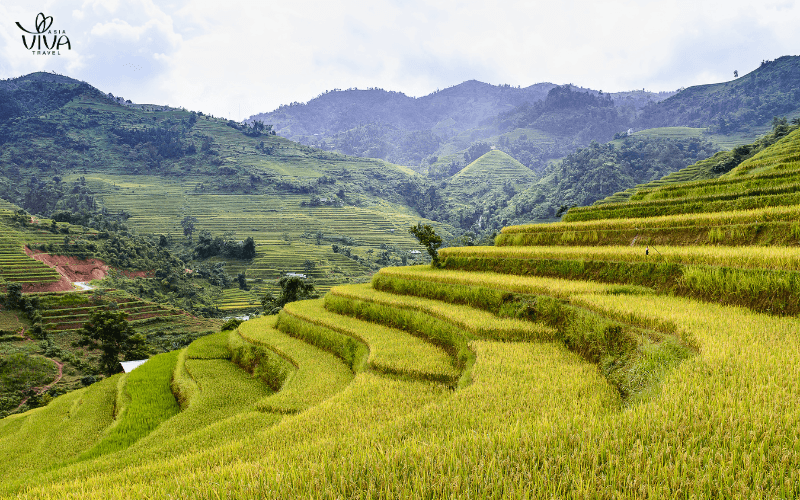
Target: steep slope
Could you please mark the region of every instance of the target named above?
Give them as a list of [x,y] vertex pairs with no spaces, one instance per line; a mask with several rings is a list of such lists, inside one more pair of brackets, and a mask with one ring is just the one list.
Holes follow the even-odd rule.
[[0,81],[0,123],[16,118],[40,115],[59,108],[80,94],[96,91],[89,85],[64,76],[49,73],[37,72],[17,78]]
[[492,150],[479,157],[450,178],[440,184],[437,194],[440,198],[439,205],[443,216],[449,217],[448,222],[471,231],[476,235],[487,231],[497,231],[503,226],[496,216],[505,205],[508,199],[527,188],[537,179],[537,175],[509,155],[499,150]]
[[639,128],[648,128],[668,126],[712,127],[716,131],[725,134],[748,130],[767,124],[776,116],[794,117],[800,115],[800,56],[784,56],[772,61],[764,61],[758,69],[731,81],[717,84],[695,86],[683,90],[676,95],[660,103],[645,108],[638,122]]
[[549,165],[535,183],[510,199],[499,215],[504,220],[504,225],[520,223],[533,220],[551,220],[558,217],[569,207],[586,205],[604,197],[607,193],[651,179],[656,179],[713,154],[718,149],[702,136],[679,138],[636,135],[624,137],[605,144],[592,143],[589,147],[580,149],[562,159]]
[[[311,273],[324,289],[334,284],[362,278],[377,267],[378,250],[383,252],[383,262],[400,261],[417,242],[404,230],[420,220],[425,181],[408,169],[377,160],[359,159],[306,147],[270,133],[269,129],[258,129],[180,109],[130,103],[64,77],[36,74],[6,83],[29,111],[0,123],[0,196],[33,213],[45,215],[106,212],[120,215],[132,231],[166,235],[176,253],[198,233],[207,229],[215,238],[227,233],[232,240],[254,239],[257,249],[254,262],[227,259],[236,273],[251,268],[250,280],[274,278],[288,271]],[[352,248],[347,256],[331,251],[332,243]],[[438,225],[444,235],[454,230]],[[182,251],[192,252],[192,245]]]
[[[164,356],[138,378],[153,380],[148,398],[132,392],[148,385],[111,379],[56,399],[46,408],[0,420],[0,494],[30,498],[188,497],[287,498],[465,498],[488,491],[503,497],[623,498],[696,496],[735,498],[800,496],[800,455],[797,451],[798,391],[800,387],[800,255],[800,232],[772,225],[797,223],[797,204],[780,211],[719,212],[627,220],[618,219],[506,227],[496,246],[443,249],[443,269],[420,266],[382,269],[369,284],[335,287],[321,300],[290,303],[278,317],[251,320],[234,331],[200,339],[178,355]],[[795,163],[797,137],[787,136],[718,183],[776,172]],[[181,413],[151,412],[162,424],[130,418],[151,400],[170,402],[173,395],[181,404]],[[82,453],[114,435],[127,428],[138,440],[95,457]],[[744,219],[760,227],[750,234],[787,238],[745,240]],[[161,381],[170,362],[174,367],[171,391]],[[115,416],[115,391],[123,412]],[[56,429],[72,439],[61,444]]]
[[[770,147],[779,142],[785,147],[791,147],[796,141],[795,137],[790,137],[797,128],[798,122],[796,118],[790,126],[787,122],[777,123],[773,131],[760,138],[751,144],[744,144],[736,147],[730,151],[717,152],[714,156],[695,163],[661,178],[620,191],[594,203],[596,205],[624,203],[630,200],[641,200],[647,198],[657,198],[661,194],[646,194],[651,192],[656,193],[666,193],[673,184],[680,184],[676,189],[681,190],[684,183],[691,181],[709,181],[704,184],[715,185],[714,179],[736,175],[732,172],[741,172],[738,166],[751,165],[750,160],[760,156],[768,148],[774,154],[781,154],[782,149]],[[786,181],[793,180],[791,176],[781,180],[782,174],[778,173],[771,188],[774,190],[789,189],[780,185]],[[583,211],[591,211],[591,208],[576,208],[574,214]]]

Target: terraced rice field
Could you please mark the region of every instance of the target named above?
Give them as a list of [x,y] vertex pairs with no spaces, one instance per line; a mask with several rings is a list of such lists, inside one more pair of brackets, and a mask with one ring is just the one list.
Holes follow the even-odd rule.
[[[27,256],[23,250],[23,235],[2,223],[0,234],[0,282],[15,282],[23,285],[23,289],[30,288],[37,285],[58,282],[61,278],[58,272],[39,261]],[[0,215],[10,216],[10,211]]]
[[[131,214],[128,225],[139,232],[170,235],[175,238],[184,238],[181,222],[185,216],[197,217],[196,231],[207,230],[216,236],[231,232],[238,238],[253,237],[257,244],[258,257],[265,259],[263,265],[276,267],[269,254],[288,256],[293,252],[285,252],[286,241],[297,242],[307,235],[324,234],[323,245],[310,245],[306,253],[317,258],[330,253],[330,244],[350,237],[353,246],[377,249],[383,244],[406,250],[417,249],[417,243],[407,232],[408,227],[417,223],[420,218],[394,205],[346,206],[340,207],[326,206],[302,207],[300,203],[308,201],[308,195],[267,195],[205,194],[195,190],[196,183],[189,175],[178,182],[165,181],[162,177],[138,176],[98,176],[86,175],[87,183],[101,201],[103,206],[113,213],[123,209]],[[442,226],[434,223],[446,236],[450,236]],[[160,207],[156,214],[151,210],[154,206]]]
[[[120,449],[92,458],[79,455],[114,432],[114,400],[133,410],[137,401],[116,398],[122,383],[110,379],[52,401],[46,408],[0,420],[0,494],[39,498],[180,497],[209,498],[800,498],[800,404],[800,316],[790,310],[798,295],[796,245],[730,248],[674,244],[645,255],[643,246],[609,246],[602,231],[689,228],[702,233],[721,226],[726,233],[737,224],[787,223],[796,206],[747,212],[676,216],[637,220],[614,219],[507,228],[497,247],[443,250],[444,270],[420,266],[382,269],[369,284],[333,287],[323,300],[290,303],[278,316],[247,321],[236,330],[204,337],[172,357],[159,360],[172,368],[171,389],[159,384],[160,396],[173,397],[182,410]],[[83,427],[89,431],[64,447],[56,440],[27,441],[60,425],[68,437]],[[595,244],[569,245],[579,231],[597,231]],[[539,235],[552,238],[536,246],[526,239]],[[61,424],[68,407],[74,416]]]
[[62,293],[44,294],[39,294],[44,329],[49,332],[63,332],[81,328],[93,312],[110,307],[127,314],[127,320],[134,325],[143,325],[161,322],[169,322],[169,318],[184,316],[182,311],[134,298],[119,298],[111,296],[97,301],[90,291],[66,295]]
[[708,159],[674,173],[658,181],[620,193],[590,207],[576,207],[567,213],[563,220],[571,222],[604,219],[650,217],[693,213],[716,212],[784,206],[797,206],[800,202],[800,128],[790,133],[768,148],[761,151],[718,179],[705,179],[702,174],[705,164],[713,164],[714,158]]

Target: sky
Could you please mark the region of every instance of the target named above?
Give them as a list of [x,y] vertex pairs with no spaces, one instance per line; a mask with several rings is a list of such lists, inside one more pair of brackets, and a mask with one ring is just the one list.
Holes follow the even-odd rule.
[[[258,1],[158,0],[2,0],[0,14],[0,79],[13,78],[37,71],[51,71],[90,83],[98,89],[140,103],[170,105],[238,120],[294,102],[305,102],[330,89],[381,88],[417,97],[470,80],[524,87],[541,82],[576,85],[611,92],[641,89],[664,91],[733,79],[734,69],[742,76],[758,67],[761,61],[800,53],[800,3],[789,0],[714,0],[632,1],[560,0],[556,1],[426,0]],[[55,55],[28,49],[38,31],[48,29],[44,39],[51,46],[54,35],[62,44]]]

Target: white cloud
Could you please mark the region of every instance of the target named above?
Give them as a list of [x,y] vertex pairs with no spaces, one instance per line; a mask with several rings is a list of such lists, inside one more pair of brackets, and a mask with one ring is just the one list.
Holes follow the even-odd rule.
[[462,0],[421,1],[351,0],[340,2],[305,0],[263,2],[188,0],[179,3],[152,1],[62,0],[31,8],[28,0],[11,0],[0,6],[1,18],[32,22],[37,12],[45,11],[69,31],[74,50],[58,61],[33,60],[19,47],[18,30],[11,21],[0,25],[0,77],[15,76],[40,69],[54,70],[88,81],[103,90],[141,102],[169,103],[238,119],[294,101],[305,101],[331,88],[380,87],[418,96],[471,79],[525,86],[539,82],[570,83],[611,91],[636,89],[664,90],[731,78],[734,68],[743,74],[757,67],[761,60],[794,53],[800,42],[797,26],[800,16],[800,6],[786,0],[766,0],[756,4],[743,0],[608,1],[568,0],[557,2]]

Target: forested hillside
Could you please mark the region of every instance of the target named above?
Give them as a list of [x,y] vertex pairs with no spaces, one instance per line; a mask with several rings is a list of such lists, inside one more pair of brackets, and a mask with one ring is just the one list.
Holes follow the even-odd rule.
[[[504,221],[519,221],[552,218],[561,206],[581,205],[608,196],[608,190],[622,190],[634,184],[660,178],[721,150],[749,143],[770,130],[773,117],[792,119],[800,114],[800,57],[786,56],[773,61],[764,61],[759,69],[728,82],[691,87],[675,92],[650,93],[643,90],[609,93],[567,85],[539,84],[522,89],[470,81],[417,99],[379,89],[330,91],[305,104],[297,103],[251,117],[274,125],[278,132],[303,143],[356,156],[378,158],[409,166],[433,180],[447,180],[473,160],[470,150],[497,147],[542,177],[525,197],[509,203],[513,208],[505,212]],[[630,156],[606,155],[599,169],[596,161],[588,170],[574,155],[594,141],[600,144],[648,129],[667,129],[666,133],[643,134],[637,141],[636,161]],[[698,139],[703,146],[691,146],[689,139]],[[665,146],[664,139],[679,140],[672,146]],[[569,172],[574,166],[582,172]]]
[[748,131],[768,123],[775,117],[797,117],[800,113],[800,56],[786,56],[770,61],[764,60],[757,70],[724,83],[697,86],[684,89],[676,95],[660,103],[647,105],[636,123],[639,128],[647,128],[671,126],[710,127],[713,131],[724,134]]
[[[377,160],[355,158],[302,146],[276,135],[260,123],[248,126],[186,110],[130,103],[81,83],[44,74],[35,74],[2,83],[12,102],[26,103],[15,108],[32,110],[0,121],[0,196],[35,215],[80,223],[102,213],[125,224],[130,233],[163,235],[168,247],[192,266],[225,264],[228,276],[247,273],[246,282],[256,287],[230,301],[255,307],[258,294],[271,287],[266,281],[288,272],[303,272],[315,278],[323,290],[336,283],[365,279],[378,265],[408,261],[417,242],[405,230],[429,212],[431,200],[424,195],[430,184],[410,170]],[[256,256],[197,250],[198,236],[228,242],[255,240]],[[439,225],[441,233],[451,239],[456,229]],[[332,245],[346,248],[346,252],[332,252]]]
[[519,88],[506,85],[495,86],[472,80],[419,98],[409,97],[401,93],[379,89],[360,90],[356,89],[341,90],[337,89],[324,93],[305,104],[298,103],[282,106],[272,112],[253,115],[250,119],[272,124],[280,135],[297,140],[316,134],[327,137],[342,133],[363,124],[382,124],[406,132],[437,129],[458,132],[474,128],[485,120],[495,117],[498,112],[510,109],[525,102],[535,102],[541,100],[554,85],[545,83]]

